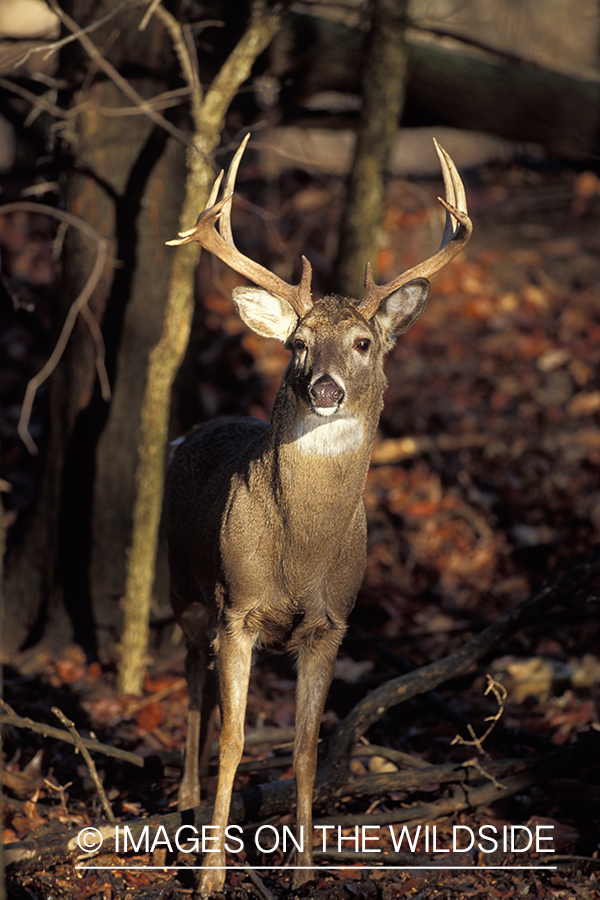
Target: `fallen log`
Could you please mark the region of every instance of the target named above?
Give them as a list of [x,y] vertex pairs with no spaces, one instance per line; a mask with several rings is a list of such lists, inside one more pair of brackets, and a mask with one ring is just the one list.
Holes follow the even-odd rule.
[[545,586],[528,598],[502,615],[482,632],[450,655],[405,675],[388,681],[371,692],[357,704],[336,729],[329,743],[326,761],[323,769],[324,777],[335,780],[335,772],[346,768],[354,745],[361,735],[390,708],[412,697],[433,689],[445,681],[463,674],[495,645],[540,614],[548,611],[557,603],[571,598],[575,593],[591,584],[600,574],[600,553],[596,553],[551,584]]
[[[490,48],[471,46],[457,34],[440,36],[425,30],[409,28],[406,33],[408,55],[406,99],[402,120],[403,126],[444,125],[462,129],[473,129],[513,141],[542,145],[548,154],[576,160],[589,159],[595,155],[600,131],[600,81],[567,75]],[[277,75],[282,83],[281,108],[284,123],[329,124],[336,127],[351,120],[347,111],[352,107],[342,99],[360,95],[358,59],[362,48],[362,35],[360,30],[322,19],[288,14],[280,40],[289,49]],[[333,106],[327,106],[327,98],[331,98]]]
[[[325,818],[315,821],[316,825],[337,824],[350,825],[367,823],[373,825],[393,824],[426,819],[427,821],[470,809],[487,807],[496,800],[506,798],[569,771],[575,771],[596,763],[600,747],[600,735],[594,731],[575,744],[526,763],[518,760],[496,761],[485,765],[491,779],[466,764],[461,765],[449,764],[377,776],[351,777],[336,783],[321,779],[315,786],[314,803],[327,805],[347,796],[370,794],[379,796],[383,793],[425,787],[434,783],[457,785],[454,796],[441,798],[433,803],[421,803],[384,813],[357,817]],[[69,862],[84,867],[86,861],[91,863],[95,853],[83,853],[78,843],[78,838],[83,829],[78,828],[5,846],[5,861],[9,878],[32,873],[48,867]],[[241,824],[287,813],[294,803],[295,787],[292,779],[248,788],[233,794],[229,824]],[[121,829],[127,825],[132,841],[139,842],[148,834],[150,846],[159,829],[173,841],[177,830],[183,826],[192,826],[200,832],[203,825],[209,825],[212,817],[212,804],[205,803],[193,810],[159,815],[117,823]],[[101,851],[103,855],[115,853],[115,825],[98,821],[95,826],[103,837]],[[495,778],[494,772],[503,773],[502,781]],[[116,865],[112,855],[109,866]]]

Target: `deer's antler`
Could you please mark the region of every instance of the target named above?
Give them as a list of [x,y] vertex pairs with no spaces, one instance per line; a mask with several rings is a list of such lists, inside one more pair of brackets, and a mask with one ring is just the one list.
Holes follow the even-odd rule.
[[184,232],[179,232],[179,239],[166,242],[174,246],[194,241],[255,284],[287,300],[301,319],[312,306],[311,288],[312,268],[307,258],[302,256],[302,276],[298,285],[289,284],[259,264],[245,256],[237,249],[233,240],[231,225],[231,209],[236,177],[240,162],[250,136],[249,133],[243,140],[232,161],[227,176],[223,199],[219,203],[215,203],[223,176],[223,170],[218,176],[211,191],[206,208],[199,217],[194,227]]
[[440,247],[433,256],[402,274],[385,285],[374,284],[372,269],[369,262],[366,267],[364,292],[358,308],[368,320],[374,315],[383,299],[407,282],[416,278],[428,278],[446,265],[464,248],[472,233],[473,225],[468,215],[464,185],[449,154],[442,148],[434,138],[434,142],[441,166],[445,185],[446,199],[438,198],[446,210],[446,218],[445,227]]

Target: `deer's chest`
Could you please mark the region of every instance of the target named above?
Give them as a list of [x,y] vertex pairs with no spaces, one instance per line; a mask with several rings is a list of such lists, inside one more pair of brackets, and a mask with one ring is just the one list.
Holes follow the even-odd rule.
[[230,628],[240,628],[253,634],[256,641],[292,650],[318,640],[335,625],[345,622],[363,578],[366,558],[366,532],[362,500],[348,522],[342,523],[333,516],[326,516],[320,523],[306,520],[317,514],[308,505],[302,515],[286,517],[273,507],[266,509],[249,490],[243,498],[238,495],[227,512],[222,537],[222,616]]

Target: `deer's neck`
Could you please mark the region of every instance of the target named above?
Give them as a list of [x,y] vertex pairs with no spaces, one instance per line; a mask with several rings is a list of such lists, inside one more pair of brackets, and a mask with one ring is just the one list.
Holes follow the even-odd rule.
[[316,416],[288,396],[285,403],[275,403],[265,458],[276,491],[278,504],[284,510],[287,520],[304,516],[308,511],[333,510],[344,519],[347,515],[350,519],[361,504],[378,418],[379,409],[374,419],[341,411],[329,416]]

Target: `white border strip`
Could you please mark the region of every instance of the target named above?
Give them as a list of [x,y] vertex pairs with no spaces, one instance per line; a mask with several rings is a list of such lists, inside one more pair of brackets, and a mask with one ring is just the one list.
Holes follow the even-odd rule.
[[78,865],[74,867],[78,870],[146,870],[179,871],[204,870],[247,871],[250,867],[254,871],[291,871],[312,869],[316,872],[335,871],[339,870],[368,871],[436,870],[481,870],[485,871],[512,870],[557,870],[557,865],[527,865],[483,866],[479,865],[465,866],[406,865],[402,866],[367,866],[357,864],[341,866],[237,866],[177,866],[173,865],[153,866],[108,866]]

